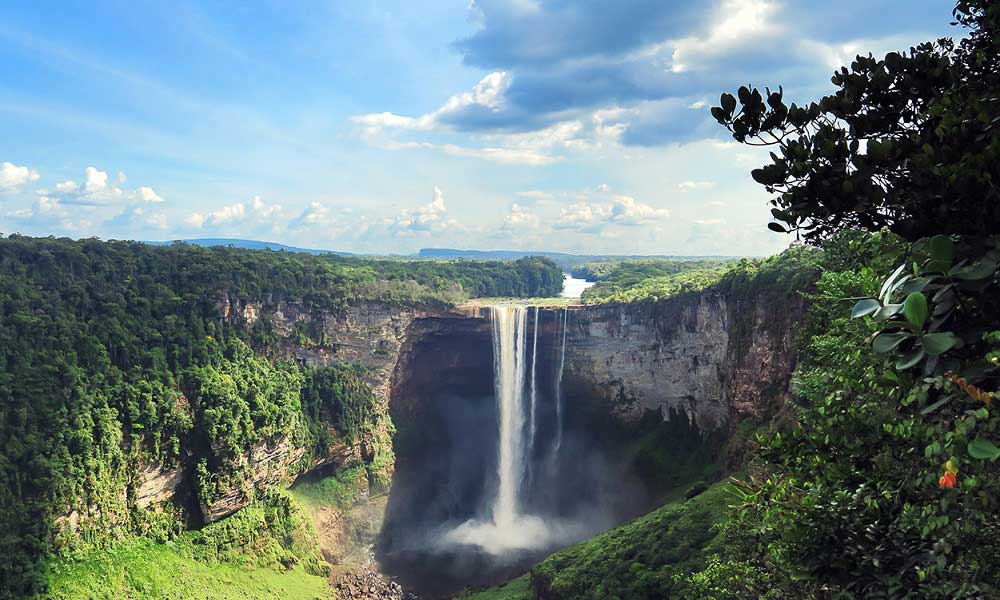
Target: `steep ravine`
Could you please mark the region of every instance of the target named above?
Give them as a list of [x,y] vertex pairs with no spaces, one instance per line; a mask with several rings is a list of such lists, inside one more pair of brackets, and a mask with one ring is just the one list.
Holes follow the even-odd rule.
[[[735,297],[709,292],[653,303],[580,306],[539,309],[539,354],[554,362],[560,339],[562,318],[567,322],[564,382],[566,420],[579,429],[603,427],[606,418],[630,427],[654,413],[678,421],[676,439],[712,436],[714,443],[726,439],[744,418],[764,419],[781,409],[795,362],[791,326],[804,308],[797,294],[785,298],[779,318],[765,312],[766,301],[753,295]],[[461,398],[478,398],[489,407],[492,389],[490,326],[483,308],[470,306],[441,312],[366,304],[348,308],[337,314],[312,315],[298,303],[281,302],[263,309],[252,303],[225,300],[218,305],[221,314],[235,324],[251,327],[263,311],[284,340],[283,355],[309,364],[356,363],[368,368],[368,379],[398,431],[393,445],[397,467],[386,505],[377,505],[389,515],[380,535],[380,543],[424,544],[399,523],[419,521],[428,527],[471,511],[484,495],[482,479],[468,478],[455,469],[490,472],[492,455],[473,446],[496,427]],[[370,461],[374,452],[387,449],[388,431],[341,449],[327,464],[327,470]],[[285,472],[295,460],[295,447],[287,447],[260,454],[255,473]],[[634,505],[615,504],[619,520],[653,507],[657,497],[634,490]],[[307,347],[293,343],[297,323],[307,323],[313,332],[322,331],[324,345]],[[466,482],[443,504],[428,494],[449,482]],[[547,390],[553,385],[551,369],[540,370],[539,385]],[[469,431],[468,438],[455,439],[446,420]],[[224,509],[229,513],[247,500],[237,492]],[[608,477],[624,479],[634,475],[615,465]],[[292,482],[291,477],[257,481],[261,485]],[[393,465],[389,462],[381,482],[390,481]],[[671,451],[684,452],[687,448],[680,442]],[[443,460],[457,455],[466,461]],[[379,484],[373,480],[370,487],[377,493]],[[715,457],[723,466],[729,457]],[[511,566],[511,574],[525,567]]]
[[[200,522],[216,521],[248,505],[258,489],[287,485],[315,470],[333,473],[358,465],[370,466],[364,497],[390,491],[386,510],[384,500],[365,510],[386,511],[389,518],[380,535],[382,542],[409,532],[397,524],[419,518],[429,525],[470,511],[484,491],[469,488],[456,495],[451,505],[421,504],[422,494],[457,478],[454,463],[438,460],[444,453],[464,451],[442,436],[449,420],[463,404],[455,399],[474,397],[487,404],[492,393],[490,330],[482,308],[470,306],[443,312],[363,302],[334,313],[314,313],[302,301],[261,301],[220,296],[216,304],[220,319],[248,331],[265,318],[279,341],[275,349],[281,357],[312,365],[351,363],[366,367],[366,379],[378,397],[378,426],[353,443],[335,442],[327,455],[302,465],[304,449],[288,438],[268,439],[247,450],[242,460],[250,474],[242,484],[216,496],[210,504],[194,507]],[[566,422],[580,432],[606,437],[586,430],[611,420],[629,426],[656,414],[679,421],[682,431],[726,437],[742,419],[772,415],[783,403],[794,362],[790,327],[803,307],[799,298],[788,298],[780,320],[769,320],[757,298],[703,293],[655,303],[543,308],[539,311],[539,354],[550,365],[558,346],[562,318],[567,321],[564,385]],[[166,470],[159,465],[136,464],[121,497],[134,510],[158,510],[171,500],[190,506],[196,495],[190,464]],[[628,473],[611,463],[599,477],[623,481],[604,481],[579,493],[607,496],[617,520],[648,509],[656,498],[627,493],[633,501],[623,504],[614,494],[629,490]],[[62,528],[72,530],[89,509],[81,505],[58,519]],[[465,468],[489,472],[491,457],[470,451]],[[487,421],[468,423],[471,438],[487,438],[494,433]],[[553,373],[550,367],[539,375],[539,385],[551,390]],[[325,549],[328,557],[343,555],[335,549]],[[524,570],[525,565],[513,565],[509,574]],[[370,522],[381,522],[381,515],[368,515]],[[399,468],[394,475],[393,450]]]
[[[719,477],[740,463],[741,444],[727,442],[743,420],[763,422],[779,412],[787,397],[790,375],[795,365],[792,328],[804,305],[794,292],[781,299],[784,311],[777,317],[765,311],[775,292],[764,289],[763,295],[692,294],[663,302],[539,309],[539,389],[551,390],[564,318],[567,325],[563,379],[565,422],[571,446],[545,477],[553,478],[549,498],[528,499],[536,503],[576,505],[582,497],[601,509],[591,518],[595,533],[657,506],[661,498],[682,492],[696,480]],[[398,431],[395,441],[397,468],[380,543],[389,572],[415,583],[432,578],[440,587],[420,590],[430,597],[447,596],[449,578],[461,581],[464,573],[478,574],[466,582],[481,585],[526,570],[525,562],[508,565],[492,575],[489,563],[427,555],[426,549],[439,529],[475,516],[488,495],[495,464],[495,423],[489,324],[480,308],[472,308],[459,315],[415,318],[405,339],[392,381],[390,411]]]

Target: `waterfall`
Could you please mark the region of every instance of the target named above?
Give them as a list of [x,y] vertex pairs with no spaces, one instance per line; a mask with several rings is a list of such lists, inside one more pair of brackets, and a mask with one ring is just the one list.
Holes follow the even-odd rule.
[[537,395],[536,372],[539,318],[539,306],[534,306],[534,323],[531,368],[530,395],[529,428],[528,441],[528,451],[529,463],[533,453],[534,445],[536,434],[536,409]]
[[563,312],[561,338],[561,347],[558,365],[558,371],[555,380],[555,389],[556,417],[557,421],[556,426],[556,438],[553,453],[558,452],[561,446],[563,431],[563,408],[562,385],[563,373],[565,362],[566,339],[569,309],[566,307]]
[[525,306],[493,306],[491,310],[495,387],[499,413],[498,489],[493,508],[494,523],[500,527],[514,523],[519,514],[521,486],[525,463],[522,445],[524,435],[524,416],[523,405],[526,319],[527,311]]
[[[490,306],[494,366],[494,383],[499,421],[499,439],[496,495],[493,499],[491,518],[470,519],[444,534],[441,541],[446,545],[475,545],[490,553],[496,554],[568,543],[581,538],[579,525],[524,512],[522,493],[531,460],[537,426],[536,420],[537,384],[536,373],[539,309],[534,307],[535,324],[532,336],[530,382],[527,381],[527,306]],[[556,390],[558,418],[555,449],[561,444],[562,428],[561,379],[565,353],[567,311],[562,316],[562,346]]]

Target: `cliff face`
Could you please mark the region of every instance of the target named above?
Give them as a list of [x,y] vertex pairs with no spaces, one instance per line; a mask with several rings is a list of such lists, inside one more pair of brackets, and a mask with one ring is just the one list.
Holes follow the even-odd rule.
[[241,486],[225,491],[201,510],[206,521],[217,520],[240,509],[253,499],[253,491],[276,485],[289,485],[299,474],[324,466],[347,467],[385,457],[378,465],[370,483],[375,490],[385,486],[392,476],[391,439],[388,412],[393,373],[415,320],[436,316],[438,312],[371,302],[351,305],[336,313],[311,311],[302,301],[257,302],[223,296],[216,302],[220,317],[232,324],[250,330],[264,318],[279,340],[278,349],[280,356],[311,366],[327,366],[339,363],[357,364],[365,368],[365,379],[379,400],[376,410],[376,425],[352,444],[341,440],[334,443],[326,457],[319,458],[309,465],[300,464],[306,450],[286,438],[267,440],[251,448],[241,459],[249,478]]
[[[414,319],[439,314],[435,312],[371,302],[352,305],[336,313],[314,313],[300,301],[283,300],[272,303],[264,303],[222,296],[216,303],[221,317],[230,323],[250,329],[261,319],[266,318],[276,334],[282,339],[281,352],[286,356],[310,365],[329,365],[335,363],[356,363],[368,369],[368,382],[381,398],[388,399],[391,374],[396,364],[401,346]],[[309,340],[295,340],[296,329],[309,330]]]
[[702,430],[716,430],[746,417],[761,417],[773,411],[785,399],[796,358],[792,348],[792,325],[804,309],[800,297],[788,297],[778,322],[764,312],[764,304],[758,297],[734,298],[716,294],[701,294],[652,303],[571,307],[568,319],[565,372],[566,389],[571,392],[568,397],[600,398],[627,419],[638,417],[643,411],[682,412]]
[[292,483],[296,477],[306,471],[329,465],[344,467],[360,464],[363,460],[361,444],[352,445],[336,439],[325,456],[316,458],[308,466],[301,463],[307,449],[295,444],[285,436],[272,440],[264,440],[253,446],[241,457],[235,469],[246,474],[241,484],[230,488],[217,495],[210,504],[201,504],[200,509],[205,523],[212,522],[234,513],[251,502],[255,492],[279,485],[286,486]]
[[392,377],[400,352],[414,320],[438,314],[432,311],[397,307],[378,303],[364,303],[350,306],[336,313],[311,311],[302,301],[287,300],[271,301],[220,296],[215,302],[219,317],[230,324],[249,330],[265,319],[278,340],[277,350],[281,357],[314,366],[353,362],[366,367],[366,378],[379,400],[376,424],[353,444],[334,438],[327,455],[304,465],[305,448],[285,436],[262,440],[237,457],[235,467],[242,475],[241,481],[217,492],[210,503],[190,502],[197,497],[193,465],[187,460],[178,465],[147,464],[138,458],[132,458],[94,492],[78,499],[55,521],[56,529],[69,539],[84,524],[109,528],[128,520],[129,511],[140,510],[159,512],[162,503],[172,501],[189,507],[206,523],[225,517],[249,504],[257,491],[276,485],[289,486],[301,473],[320,467],[340,468],[368,462],[375,490],[386,486],[392,474],[391,427],[388,417],[388,404]]
[[[569,311],[564,374],[564,387],[570,412],[575,401],[595,401],[625,420],[635,419],[645,411],[684,412],[701,430],[717,430],[731,425],[746,416],[765,416],[784,400],[795,361],[790,326],[802,311],[801,299],[787,298],[779,322],[770,321],[758,299],[699,294],[658,303],[570,307]],[[450,384],[475,388],[481,384],[483,365],[471,370],[464,360],[488,361],[489,323],[485,309],[474,307],[442,312],[371,303],[355,304],[335,313],[316,313],[299,301],[262,301],[221,297],[215,302],[221,319],[249,331],[265,319],[277,338],[279,355],[310,365],[355,363],[367,368],[367,381],[379,399],[377,425],[354,443],[334,442],[328,455],[303,465],[304,449],[288,438],[262,440],[238,459],[246,478],[199,507],[204,521],[211,522],[239,510],[253,499],[255,491],[275,485],[288,485],[301,473],[323,466],[338,468],[363,463],[376,466],[371,483],[375,491],[391,480],[393,464],[389,401],[397,411],[413,415],[420,412],[408,390],[448,371]],[[128,474],[126,489],[106,490],[106,500],[78,505],[58,519],[59,529],[75,529],[86,514],[123,515],[134,509],[157,510],[161,502],[197,497],[191,464],[166,467],[138,462],[122,466]],[[553,355],[560,345],[562,309],[541,309],[540,355]],[[419,372],[410,365],[414,347],[456,344],[468,346],[442,350],[437,368]]]

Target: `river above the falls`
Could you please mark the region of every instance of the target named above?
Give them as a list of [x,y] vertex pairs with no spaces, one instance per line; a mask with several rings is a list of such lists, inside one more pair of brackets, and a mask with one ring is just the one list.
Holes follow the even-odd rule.
[[584,279],[575,278],[570,273],[563,273],[563,288],[560,296],[567,298],[577,298],[581,296],[584,291],[594,285],[595,282],[591,282]]

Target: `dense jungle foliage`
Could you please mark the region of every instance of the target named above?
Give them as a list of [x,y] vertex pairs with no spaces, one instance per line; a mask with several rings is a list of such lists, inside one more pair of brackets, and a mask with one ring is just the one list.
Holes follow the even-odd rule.
[[[801,328],[800,365],[795,374],[795,425],[762,438],[749,478],[741,484],[736,509],[723,527],[726,540],[706,571],[694,576],[692,598],[762,597],[927,598],[987,598],[997,593],[998,485],[996,434],[1000,422],[991,405],[998,384],[1000,328],[996,298],[1000,239],[968,251],[986,257],[957,267],[927,244],[909,244],[888,234],[843,236],[827,245],[823,272]],[[902,261],[914,277],[887,279],[895,264]],[[935,290],[931,272],[949,282]],[[878,309],[872,307],[864,296],[881,296]],[[939,239],[939,249],[955,247]]]
[[[511,295],[557,293],[561,286],[561,272],[547,260],[525,259],[510,263],[364,261],[359,259],[185,245],[154,247],[137,243],[13,237],[0,239],[0,510],[1,535],[0,596],[19,597],[39,590],[44,580],[45,556],[53,550],[100,544],[137,533],[176,534],[182,515],[134,510],[134,498],[120,496],[140,464],[192,469],[199,503],[209,505],[220,491],[245,488],[249,466],[243,456],[255,443],[281,437],[307,449],[303,463],[325,453],[334,435],[349,440],[378,425],[373,396],[362,371],[354,367],[312,368],[278,360],[280,341],[264,317],[250,330],[223,320],[217,305],[221,298],[249,299],[263,306],[282,300],[301,301],[311,314],[334,313],[355,302],[373,300],[398,304],[441,306],[466,297],[465,289]],[[296,329],[291,342],[323,343]],[[79,525],[54,524],[63,514]]]
[[[667,275],[645,277],[638,275],[633,277],[623,278],[623,283],[611,278],[603,280],[584,291],[581,299],[583,303],[588,304],[643,302],[656,302],[683,294],[700,292],[718,282],[724,272],[721,268],[713,270],[693,270]],[[611,277],[615,277],[615,271],[611,271]]]
[[[759,439],[760,446],[730,518],[723,525],[720,552],[689,580],[691,598],[988,598],[1000,594],[1000,466],[1000,418],[992,404],[1000,387],[1000,221],[996,196],[1000,78],[1000,5],[971,0],[957,3],[955,20],[972,31],[960,44],[945,40],[886,56],[884,60],[862,57],[833,77],[841,91],[806,109],[784,106],[780,94],[768,94],[766,110],[760,92],[743,87],[737,98],[725,94],[714,113],[742,143],[763,139],[780,147],[772,165],[754,173],[755,179],[776,193],[774,217],[824,247],[823,272],[801,328],[800,363],[795,375],[794,424]],[[858,226],[878,233],[844,233]]]
[[715,270],[739,259],[733,258],[650,258],[646,259],[628,259],[600,260],[589,262],[573,267],[570,271],[573,277],[584,279],[593,282],[609,282],[625,287],[632,285],[648,278],[672,275],[688,271]]
[[747,298],[762,290],[772,296],[779,296],[792,291],[806,289],[816,277],[816,259],[819,253],[814,248],[798,245],[785,252],[768,258],[715,261],[721,266],[710,269],[695,268],[666,275],[656,275],[657,269],[635,268],[627,262],[610,271],[606,277],[584,292],[582,299],[585,304],[645,302],[657,302],[683,295],[705,292],[724,294],[732,297]]

